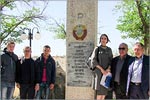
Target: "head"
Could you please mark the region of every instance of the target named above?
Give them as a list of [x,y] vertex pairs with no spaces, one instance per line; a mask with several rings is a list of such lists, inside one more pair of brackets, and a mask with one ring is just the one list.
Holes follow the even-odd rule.
[[100,42],[102,46],[106,46],[107,43],[110,42],[110,41],[107,35],[106,34],[102,34],[100,37],[100,41],[99,44]]
[[31,48],[28,46],[26,46],[23,51],[24,53],[25,58],[30,58],[31,54]]
[[50,55],[51,49],[49,45],[45,45],[43,49],[43,52],[44,56],[48,57]]
[[15,44],[14,42],[9,42],[7,45],[7,51],[10,52],[14,52]]
[[136,42],[133,48],[133,49],[135,56],[139,58],[143,55],[144,51],[144,45],[142,43],[138,42]]
[[120,57],[123,57],[127,54],[128,50],[128,45],[125,43],[121,43],[119,46],[118,50],[119,50]]

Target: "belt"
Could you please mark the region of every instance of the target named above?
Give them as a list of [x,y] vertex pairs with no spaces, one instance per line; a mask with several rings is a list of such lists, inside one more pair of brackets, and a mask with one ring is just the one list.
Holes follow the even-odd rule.
[[138,86],[142,84],[140,83],[138,83],[130,82],[131,85],[135,85]]

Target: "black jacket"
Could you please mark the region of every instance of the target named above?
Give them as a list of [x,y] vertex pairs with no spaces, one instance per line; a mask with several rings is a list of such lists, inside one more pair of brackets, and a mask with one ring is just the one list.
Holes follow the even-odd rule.
[[16,61],[18,60],[18,56],[16,54],[8,52],[9,51],[4,51],[1,55],[1,82],[5,82],[14,83],[15,81],[16,66]]
[[[31,58],[30,59],[30,69],[31,67],[30,72],[30,83],[28,84],[34,84],[38,83],[38,73],[39,75],[38,71],[39,72],[35,65],[35,61]],[[17,61],[16,72],[16,82],[22,84],[20,83],[24,82],[21,75],[23,74],[21,74],[23,70],[22,71],[22,66],[25,61],[25,59],[23,58]],[[26,71],[25,69],[24,71]]]
[[[50,54],[46,62],[46,68],[47,82],[49,85],[52,83],[54,84],[55,82],[56,74],[56,70],[55,61],[51,56]],[[42,80],[43,70],[44,65],[44,61],[43,54],[38,58],[37,57],[36,64],[37,69],[38,67],[39,75],[39,79],[38,79],[41,84]]]
[[[120,73],[120,85],[124,88],[124,92],[126,92],[127,79],[128,73],[128,65],[129,59],[132,57],[128,55],[127,54],[123,65]],[[118,56],[112,59],[111,67],[112,79],[112,87],[114,90],[114,81],[116,72],[116,68],[118,60],[119,60],[119,56]]]

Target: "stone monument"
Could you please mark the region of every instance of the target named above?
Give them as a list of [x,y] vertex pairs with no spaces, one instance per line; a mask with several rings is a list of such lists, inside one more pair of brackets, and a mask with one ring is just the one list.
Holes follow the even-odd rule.
[[87,68],[86,61],[90,54],[93,50],[97,41],[97,28],[98,4],[98,0],[67,0],[67,33],[66,44],[67,48],[66,53],[67,60],[66,64],[67,70],[66,68],[67,73],[66,78],[66,94],[65,99],[76,99],[74,100],[81,99],[94,99],[94,91],[91,87],[92,81],[92,76],[90,70]]

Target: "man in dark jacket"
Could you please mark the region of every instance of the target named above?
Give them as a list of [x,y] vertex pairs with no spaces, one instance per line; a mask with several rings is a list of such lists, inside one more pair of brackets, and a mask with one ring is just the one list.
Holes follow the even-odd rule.
[[37,96],[36,98],[39,99],[47,99],[49,98],[50,90],[52,90],[54,87],[55,80],[56,74],[56,69],[55,62],[51,55],[50,54],[50,50],[51,52],[50,46],[46,45],[45,44],[43,51],[43,52],[39,58],[37,58],[36,63],[37,68],[39,68],[40,74],[39,73],[40,80],[39,78],[40,84],[40,90],[38,91]]
[[6,48],[5,50],[1,56],[1,98],[0,96],[1,100],[6,99],[12,99],[13,93],[14,93],[15,85],[15,78],[16,66],[16,62],[18,59],[17,55],[13,52],[15,47],[15,43],[13,42],[9,42],[7,46],[7,50]]
[[136,56],[132,58],[129,62],[128,75],[127,88],[126,92],[127,92],[126,94],[128,95],[130,99],[145,99],[149,100],[148,99],[150,95],[150,91],[149,88],[150,84],[149,79],[149,66],[150,68],[149,60],[149,56],[144,55],[144,47],[142,43],[137,42],[137,44],[136,42],[133,48],[135,55]]
[[[36,88],[36,92],[39,88],[38,77],[37,78],[38,74],[39,74],[37,69],[36,69],[34,60],[31,57],[31,49],[28,45],[26,48],[25,46],[24,53],[24,57],[23,57],[19,60],[17,61],[16,72],[16,77],[17,87],[20,88],[20,99],[33,99],[35,94],[35,90]],[[38,86],[38,89],[37,88]]]
[[111,64],[112,80],[112,86],[114,93],[115,91],[116,99],[127,99],[126,92],[127,75],[128,71],[128,65],[127,67],[128,62],[131,57],[132,56],[130,56],[127,54],[128,50],[128,45],[124,43],[122,43],[120,44],[118,50],[119,48],[119,56],[118,56],[114,58],[113,59]]

